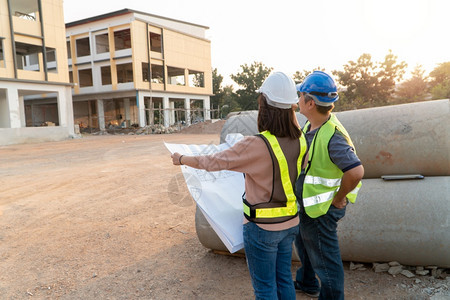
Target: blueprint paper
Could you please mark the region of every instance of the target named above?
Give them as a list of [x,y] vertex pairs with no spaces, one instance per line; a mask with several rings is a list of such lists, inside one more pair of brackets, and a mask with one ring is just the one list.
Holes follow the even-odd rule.
[[[182,165],[181,169],[190,193],[207,220],[220,239],[231,253],[233,253],[243,248],[243,213],[242,196],[245,187],[243,174],[238,172],[223,170],[225,171],[209,172]],[[218,145],[199,145],[171,144],[165,143],[165,145],[171,153],[177,152],[184,155],[207,155],[222,151],[230,147],[244,137],[240,134],[229,134],[226,139],[226,143]]]

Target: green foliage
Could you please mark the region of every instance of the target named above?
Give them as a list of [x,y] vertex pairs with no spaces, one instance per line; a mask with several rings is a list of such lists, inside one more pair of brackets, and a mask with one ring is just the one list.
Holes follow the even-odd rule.
[[309,71],[310,70],[296,71],[296,72],[293,76],[293,80],[294,80],[296,84],[303,82],[306,77],[314,71],[325,71],[325,68],[321,68],[320,66],[314,69]]
[[403,103],[422,101],[427,98],[427,91],[428,85],[426,79],[424,76],[425,71],[423,69],[421,65],[417,65],[412,72],[412,78],[401,83],[395,93],[395,98],[391,102],[396,104]]
[[220,109],[220,118],[225,118],[228,114],[229,113],[235,111],[241,111],[241,107],[238,104],[236,95],[233,90],[233,86],[231,85],[226,85],[223,90],[224,94],[224,100],[223,104]]
[[390,50],[383,62],[376,63],[372,61],[370,54],[362,54],[356,62],[350,60],[344,67],[344,71],[333,71],[332,73],[336,76],[339,83],[344,90],[340,92],[340,99],[336,104],[336,110],[344,110],[369,107],[381,106],[387,104],[394,91],[395,86],[395,82],[401,80],[406,68],[407,64],[404,62],[397,63],[397,56],[393,55]]
[[447,80],[442,83],[435,86],[431,89],[432,99],[450,99],[450,80]]
[[240,66],[242,69],[242,71],[236,74],[231,74],[231,79],[237,83],[241,88],[236,91],[236,100],[242,110],[258,110],[258,104],[256,100],[258,96],[257,90],[268,76],[273,69],[274,68],[266,67],[262,62],[253,62],[250,66],[246,64]]
[[221,86],[223,80],[223,76],[219,74],[217,68],[212,69],[212,85],[213,91],[212,91],[214,95],[210,97],[210,101],[211,107],[218,107],[219,105],[223,105],[223,90]]
[[450,62],[445,62],[438,65],[429,75],[431,79],[430,85],[430,89],[433,99],[450,99]]
[[237,111],[241,110],[236,100],[237,97],[233,90],[233,85],[228,85],[222,88],[223,76],[219,74],[217,68],[215,68],[212,73],[213,89],[214,96],[210,96],[211,109],[217,109],[217,111],[213,117],[218,118],[224,118],[229,112],[233,111]]
[[[337,111],[349,110],[353,109],[427,100],[431,91],[433,99],[450,98],[450,62],[440,63],[429,75],[429,80],[425,75],[421,65],[416,66],[412,74],[412,78],[403,82],[396,87],[396,83],[400,82],[405,72],[407,65],[404,61],[398,62],[398,58],[390,50],[382,62],[373,62],[370,54],[363,54],[355,61],[350,61],[343,67],[343,71],[332,71],[339,86],[340,100],[335,103]],[[254,62],[250,65],[241,65],[242,71],[230,77],[241,87],[235,93],[232,86],[220,87],[224,77],[217,73],[217,69],[213,69],[213,91],[216,96],[210,97],[215,109],[220,108],[220,113],[224,118],[230,111],[249,110],[258,110],[257,98],[259,94],[255,92],[260,86],[273,69],[260,62]],[[293,80],[297,83],[302,82],[313,70],[304,70],[293,73]],[[325,68],[318,67],[314,70],[325,71]]]

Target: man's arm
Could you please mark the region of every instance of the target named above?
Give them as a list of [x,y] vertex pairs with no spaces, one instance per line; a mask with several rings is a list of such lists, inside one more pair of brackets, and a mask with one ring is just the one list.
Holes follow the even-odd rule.
[[356,187],[363,177],[364,173],[364,169],[362,165],[358,166],[344,172],[339,190],[334,197],[332,203],[336,208],[344,208],[347,204],[346,195],[350,192]]

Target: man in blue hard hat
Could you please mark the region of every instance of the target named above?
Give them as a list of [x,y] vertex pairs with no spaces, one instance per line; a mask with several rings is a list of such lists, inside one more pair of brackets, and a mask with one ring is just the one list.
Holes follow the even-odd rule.
[[[300,111],[308,120],[303,129],[306,138],[310,146],[308,164],[305,170],[299,178],[296,185],[296,193],[300,208],[300,232],[295,240],[295,244],[302,266],[297,270],[294,284],[297,291],[303,292],[312,297],[319,297],[319,299],[344,299],[344,273],[337,236],[337,222],[344,216],[348,202],[354,203],[359,189],[364,172],[364,168],[356,154],[354,146],[348,133],[333,113],[334,104],[339,98],[336,85],[332,77],[323,71],[314,71],[298,86]],[[316,273],[320,280],[320,285],[316,277]]]

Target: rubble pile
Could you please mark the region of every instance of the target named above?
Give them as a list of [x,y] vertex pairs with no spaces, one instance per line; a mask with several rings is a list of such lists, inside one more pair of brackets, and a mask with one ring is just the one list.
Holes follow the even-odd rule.
[[179,132],[184,126],[174,125],[169,127],[165,127],[162,125],[156,124],[158,125],[150,125],[143,127],[137,128],[133,127],[129,128],[123,128],[115,127],[111,126],[105,130],[97,130],[99,129],[88,131],[83,131],[83,133],[89,133],[93,135],[139,135],[162,134],[169,134]]
[[[402,288],[412,290],[416,293],[426,295],[436,300],[443,299],[450,299],[450,269],[446,269],[435,266],[408,266],[402,265],[395,261],[387,263],[372,263],[372,270],[376,273],[388,273],[394,277],[401,275],[407,278],[413,279],[407,284],[400,284],[399,287]],[[367,265],[363,263],[358,263],[350,262],[349,269],[355,271],[360,271],[367,270]]]
[[189,134],[220,134],[225,120],[213,121],[209,120],[204,122],[199,122],[188,126],[181,124],[176,124],[169,127],[165,127],[160,124],[152,125],[148,125],[144,127],[138,127],[122,128],[118,126],[110,125],[107,129],[102,131],[97,129],[93,129],[87,128],[82,130],[82,134],[103,135],[139,135],[162,134],[180,133]]

